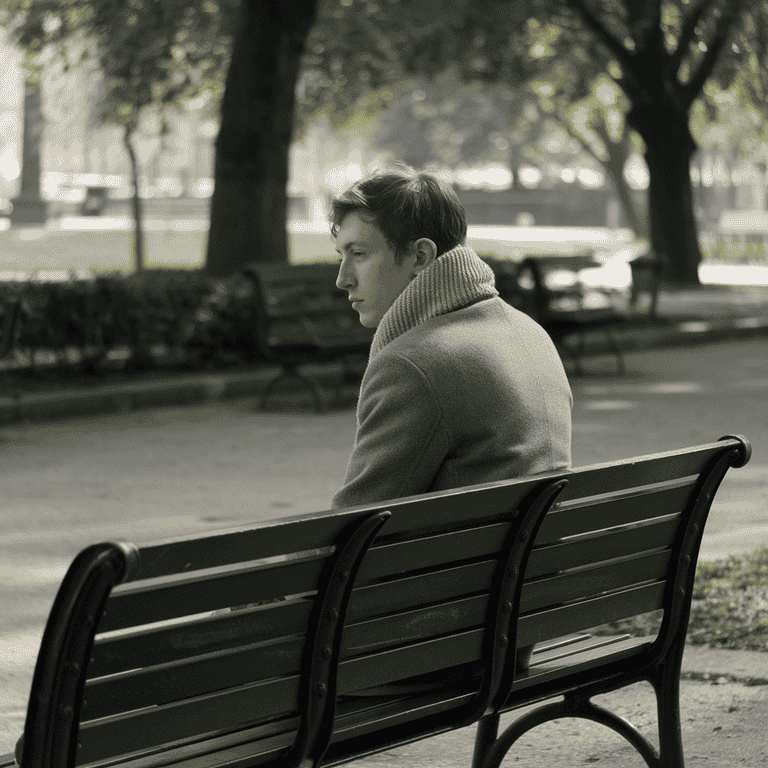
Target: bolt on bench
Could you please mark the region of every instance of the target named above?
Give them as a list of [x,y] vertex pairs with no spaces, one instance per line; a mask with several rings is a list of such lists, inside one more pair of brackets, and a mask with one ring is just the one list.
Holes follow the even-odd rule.
[[[714,443],[562,472],[406,498],[386,504],[306,515],[139,546],[120,542],[98,544],[83,550],[71,564],[51,611],[35,670],[25,728],[15,754],[22,768],[122,767],[237,768],[260,765],[331,766],[477,722],[475,768],[495,768],[519,736],[537,724],[565,716],[589,718],[617,730],[654,768],[683,766],[678,686],[698,550],[713,497],[726,471],[750,460],[750,443],[736,435]],[[589,699],[641,680],[650,680],[657,694],[661,753],[628,723]],[[593,636],[587,630],[601,624],[663,608],[663,620],[657,637]],[[497,736],[499,714],[532,703],[541,704]]]

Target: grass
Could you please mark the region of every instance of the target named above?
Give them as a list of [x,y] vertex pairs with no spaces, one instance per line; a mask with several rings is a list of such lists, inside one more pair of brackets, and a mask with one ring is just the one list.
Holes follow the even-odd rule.
[[[699,562],[695,578],[693,598],[688,629],[688,642],[697,645],[706,645],[712,648],[768,652],[768,547],[763,547],[749,554],[732,556],[720,560]],[[592,634],[614,634],[622,632],[635,636],[644,637],[656,634],[661,620],[661,610],[611,623],[592,630]]]

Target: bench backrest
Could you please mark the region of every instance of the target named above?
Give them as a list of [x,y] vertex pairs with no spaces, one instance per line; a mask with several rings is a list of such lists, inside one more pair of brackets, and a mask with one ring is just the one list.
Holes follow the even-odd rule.
[[663,644],[684,632],[698,547],[713,494],[728,467],[746,463],[750,447],[741,437],[704,446],[559,473],[404,499],[377,507],[332,511],[136,547],[117,543],[97,545],[78,555],[64,581],[43,638],[25,732],[22,768],[55,768],[136,758],[136,768],[182,762],[192,765],[255,765],[279,759],[282,766],[338,761],[359,753],[471,722],[515,695],[515,648],[622,617],[664,607]]
[[358,314],[352,307],[345,292],[337,288],[335,284],[338,272],[338,266],[329,262],[308,264],[253,264],[246,267],[245,274],[253,280],[256,288],[256,312],[259,329],[268,345],[274,346],[283,343],[298,343],[311,341],[311,334],[307,332],[306,320],[310,322],[318,334],[323,335],[325,325],[330,334],[336,336],[341,332],[349,338],[370,342],[374,332],[360,325]]

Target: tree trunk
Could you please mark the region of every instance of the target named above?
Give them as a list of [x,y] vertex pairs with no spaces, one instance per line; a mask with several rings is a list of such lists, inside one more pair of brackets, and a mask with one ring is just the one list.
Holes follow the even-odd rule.
[[286,226],[289,150],[293,129],[296,79],[305,41],[314,20],[318,0],[241,0],[239,18],[221,111],[221,125],[216,144],[214,171],[215,186],[210,209],[210,227],[205,269],[214,276],[227,276],[253,261],[288,261]]
[[138,162],[132,140],[133,126],[125,125],[123,139],[129,158],[133,193],[132,198],[132,209],[134,221],[134,262],[136,271],[140,272],[144,270],[145,256],[142,203],[139,193],[140,186]]
[[627,116],[627,121],[641,136],[645,144],[645,157],[649,172],[648,199],[651,249],[666,262],[662,277],[669,282],[685,285],[699,285],[698,267],[702,259],[695,216],[690,166],[697,147],[689,129],[687,109],[675,109],[673,105],[665,105],[659,97],[643,107],[633,106]]

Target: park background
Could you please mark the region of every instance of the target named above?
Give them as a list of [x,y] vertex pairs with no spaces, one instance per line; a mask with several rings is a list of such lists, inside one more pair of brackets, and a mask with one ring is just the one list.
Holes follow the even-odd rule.
[[[558,45],[557,6],[579,7],[580,3],[551,3],[553,22],[528,18],[523,51],[537,67],[514,78],[470,77],[444,56],[442,71],[421,75],[405,66],[414,41],[397,42],[398,68],[374,88],[370,77],[351,84],[328,51],[329,19],[369,13],[372,3],[319,2],[296,78],[293,135],[288,152],[286,195],[287,256],[292,262],[333,257],[326,220],[329,198],[369,171],[399,159],[433,169],[455,184],[468,213],[471,243],[514,259],[530,252],[598,247],[630,259],[653,245],[648,199],[650,179],[643,139],[628,124],[629,105],[609,65],[593,61],[577,83],[562,68],[568,62]],[[37,3],[38,19],[8,3],[4,36],[0,46],[0,271],[133,269],[139,265],[200,267],[205,265],[222,103],[229,58],[236,4],[207,5],[205,11],[221,20],[205,40],[218,45],[206,74],[186,79],[169,97],[152,68],[144,73],[154,97],[116,91],[112,52],[96,22],[85,22],[70,36],[60,35],[59,3]],[[743,2],[718,61],[730,59],[737,76],[711,76],[690,108],[690,128],[698,148],[690,164],[694,214],[702,260],[698,276],[705,282],[763,282],[751,265],[765,266],[767,137],[763,110],[748,75],[755,64],[740,54],[740,36],[749,32],[748,12],[759,12],[759,4]],[[692,38],[679,44],[705,51],[720,8],[712,1],[701,4],[695,34],[673,16],[685,12],[686,3],[665,4],[666,35]],[[166,19],[162,34],[172,42],[170,57],[191,69],[188,59],[204,45]],[[133,172],[142,208],[142,244],[133,236]],[[276,248],[254,247],[253,260],[280,260],[285,255]],[[331,88],[316,83],[336,71]],[[196,2],[179,4],[179,9],[197,13]],[[360,41],[350,46],[350,59],[359,57]],[[603,3],[606,18],[621,4]],[[131,122],[130,152],[125,138],[129,112]],[[757,50],[757,80],[765,68]],[[74,4],[98,10],[100,2]],[[179,73],[166,68],[166,81]]]

